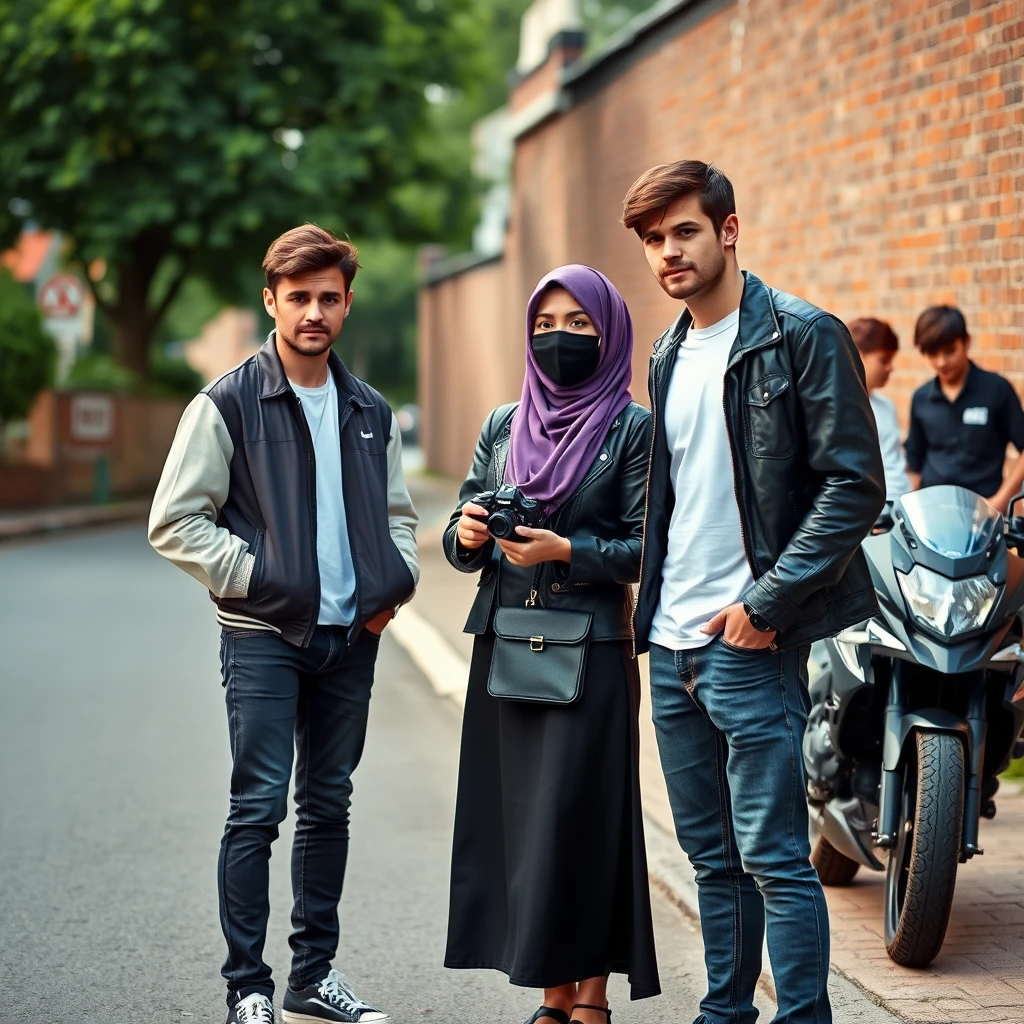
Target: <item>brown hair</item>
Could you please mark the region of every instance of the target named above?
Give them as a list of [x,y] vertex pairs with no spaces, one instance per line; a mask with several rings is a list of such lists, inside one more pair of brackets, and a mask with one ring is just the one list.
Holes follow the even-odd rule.
[[650,168],[635,181],[624,197],[622,223],[642,237],[642,223],[653,213],[664,210],[677,200],[695,194],[699,196],[701,210],[712,221],[716,234],[720,234],[726,218],[736,212],[734,190],[730,181],[715,165],[696,160],[684,160]]
[[942,305],[927,308],[918,318],[915,328],[914,345],[925,355],[929,355],[961,339],[966,341],[969,337],[965,319],[961,311],[955,307]]
[[337,267],[344,276],[346,287],[350,288],[359,265],[357,247],[349,241],[338,239],[334,234],[314,224],[306,224],[287,231],[272,242],[262,264],[268,288],[274,292],[278,283],[282,278],[333,267]]
[[898,337],[888,323],[874,318],[859,318],[854,320],[847,325],[854,343],[861,354],[865,355],[879,351],[892,352],[898,351]]

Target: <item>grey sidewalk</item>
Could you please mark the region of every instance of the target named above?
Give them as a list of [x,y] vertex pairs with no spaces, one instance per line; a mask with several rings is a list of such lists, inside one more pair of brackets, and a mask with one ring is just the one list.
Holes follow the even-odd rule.
[[17,539],[23,537],[144,518],[148,515],[151,499],[145,498],[110,503],[106,505],[83,505],[34,509],[0,511],[0,541]]

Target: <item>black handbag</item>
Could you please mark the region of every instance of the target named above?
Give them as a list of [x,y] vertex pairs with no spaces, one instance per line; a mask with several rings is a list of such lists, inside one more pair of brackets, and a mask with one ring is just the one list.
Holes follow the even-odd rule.
[[568,705],[578,700],[582,693],[592,613],[527,606],[523,608],[499,607],[494,614],[495,639],[487,686],[488,693],[498,699],[553,705]]

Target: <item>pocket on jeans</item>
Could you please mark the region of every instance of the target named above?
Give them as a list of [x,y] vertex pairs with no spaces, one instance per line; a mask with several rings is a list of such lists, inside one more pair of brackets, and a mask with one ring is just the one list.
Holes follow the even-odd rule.
[[758,648],[745,647],[732,644],[727,641],[723,635],[719,635],[718,642],[727,650],[742,655],[774,654],[775,653],[770,647]]

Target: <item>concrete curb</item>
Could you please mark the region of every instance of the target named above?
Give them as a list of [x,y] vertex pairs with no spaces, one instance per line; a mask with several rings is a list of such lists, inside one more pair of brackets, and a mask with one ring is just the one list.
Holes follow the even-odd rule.
[[62,509],[58,508],[0,519],[0,541],[11,540],[24,537],[135,519],[145,519],[148,515],[151,503],[150,499],[141,499],[100,506],[87,506]]

